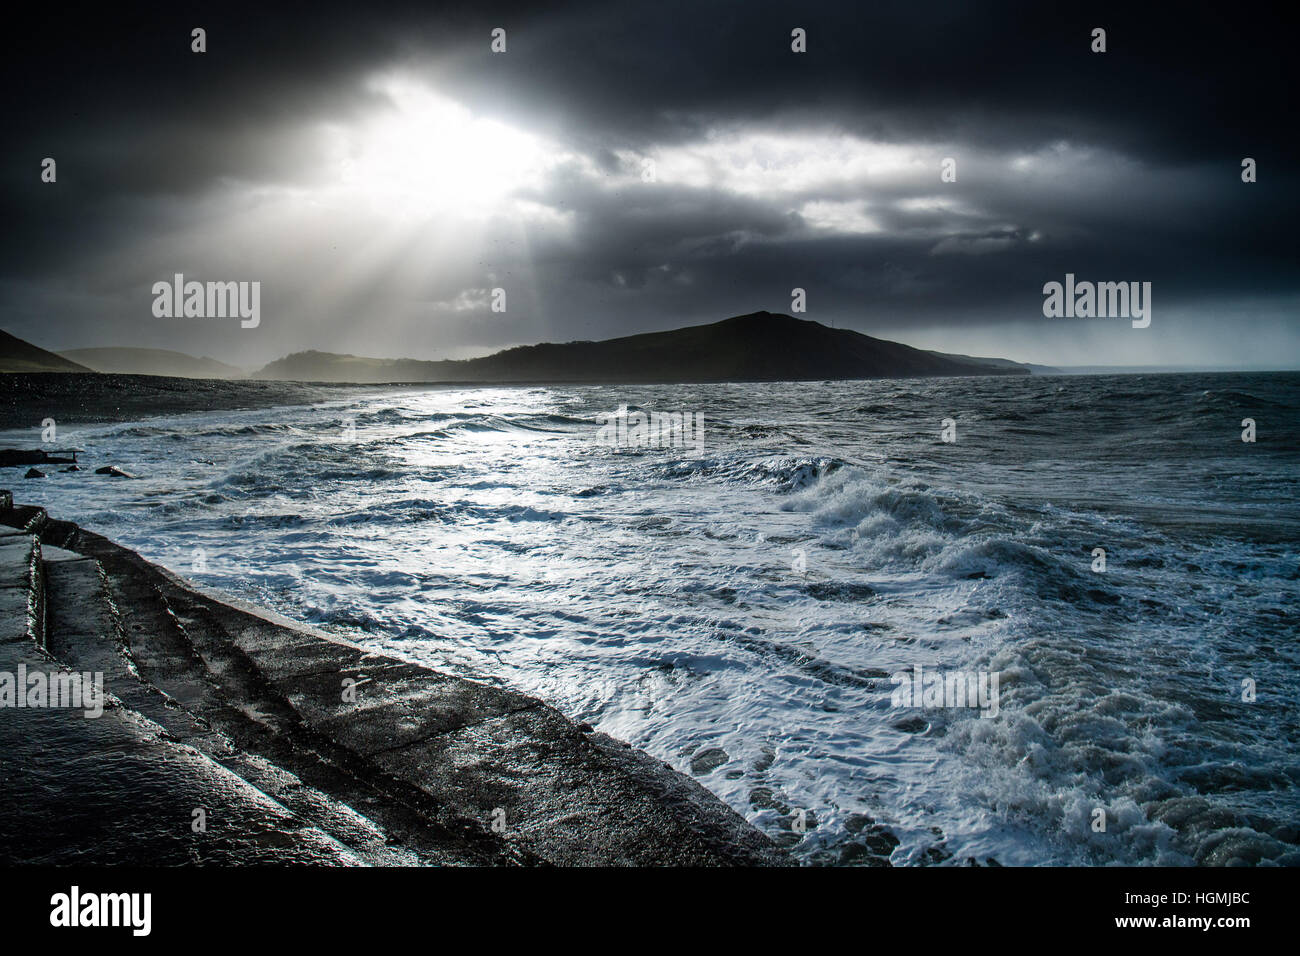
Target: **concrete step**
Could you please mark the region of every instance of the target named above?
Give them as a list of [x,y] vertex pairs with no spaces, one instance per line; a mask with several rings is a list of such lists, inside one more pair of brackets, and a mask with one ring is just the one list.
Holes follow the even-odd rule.
[[11,528],[23,534],[34,535],[40,535],[47,523],[48,517],[44,509],[36,506],[15,505],[6,509],[5,524]]
[[[378,782],[386,793],[453,831],[478,833],[504,843],[523,859],[566,865],[626,863],[697,865],[702,862],[778,861],[761,834],[738,826],[731,810],[662,763],[602,735],[585,733],[551,707],[517,692],[446,675],[286,625],[269,614],[217,603],[167,576],[160,589],[215,678],[235,700],[250,697],[270,706],[257,717],[299,748],[312,749],[361,779]],[[356,681],[356,700],[344,699],[344,680]],[[503,832],[492,831],[496,821],[504,822]]]
[[[281,687],[263,671],[245,649],[232,640],[228,630],[229,618],[208,600],[183,588],[164,583],[160,588],[225,699],[242,702],[237,708],[237,722],[231,724],[229,710],[213,720],[232,728],[233,735],[253,751],[302,772],[304,777],[368,812],[387,806],[392,810],[379,816],[426,851],[438,853],[445,861],[482,865],[535,862],[509,848],[487,830],[426,799],[420,790],[385,778],[348,748],[306,724]],[[335,644],[311,639],[326,668]]]
[[[48,652],[78,671],[103,673],[106,688],[120,704],[161,726],[170,739],[196,749],[278,803],[288,813],[344,846],[365,863],[380,865],[414,865],[443,861],[404,846],[373,821],[315,788],[269,760],[244,752],[227,736],[213,729],[209,722],[144,678],[124,637],[125,628],[108,590],[107,580],[97,560],[64,551],[45,567],[47,602],[50,612],[47,645]],[[173,619],[164,616],[161,623],[173,632],[174,644],[182,647],[184,639]],[[191,693],[189,702],[192,707],[200,697]],[[202,683],[201,671],[191,678]],[[196,672],[199,663],[190,653]]]
[[[309,825],[233,773],[192,748],[174,742],[156,725],[126,708],[110,703],[99,717],[88,717],[83,709],[46,706],[5,707],[0,713],[0,852],[0,865],[134,864],[169,865],[208,863],[219,865],[300,863],[354,865],[364,862],[329,835]],[[0,644],[0,678],[67,673],[57,662],[26,641]],[[205,831],[195,833],[196,809],[205,812]]]
[[[228,639],[218,623],[181,588],[172,587],[164,580],[147,585],[135,575],[108,575],[109,592],[115,597],[131,656],[143,677],[168,692],[207,725],[217,729],[233,743],[236,753],[222,761],[229,767],[253,779],[302,812],[313,816],[340,806],[352,807],[386,834],[385,841],[357,851],[376,857],[405,853],[413,858],[403,862],[485,865],[516,861],[493,841],[445,827],[433,816],[422,813],[371,782],[352,773],[342,752],[304,732],[296,712],[267,688],[264,680]],[[165,589],[177,603],[175,609],[163,594]]]
[[0,644],[23,641],[39,647],[44,638],[44,623],[45,615],[40,540],[32,535],[19,533],[0,538]]
[[209,729],[195,721],[191,714],[160,690],[142,680],[127,650],[115,609],[106,592],[104,576],[98,561],[50,546],[43,548],[44,580],[47,613],[45,649],[52,656],[75,670],[103,674],[109,692],[124,705],[160,725],[176,740],[195,746],[207,745],[205,749],[223,749],[223,745]]
[[[261,790],[195,748],[179,743],[173,735],[111,692],[189,731],[194,727],[179,708],[168,710],[132,673],[121,651],[111,609],[105,602],[97,561],[42,543],[35,536],[22,534],[0,537],[0,807],[0,864],[150,863],[158,865],[302,862],[352,865],[369,862],[332,835],[283,807]],[[202,830],[195,830],[195,810],[206,813]],[[78,662],[70,669],[56,654]],[[102,671],[105,683],[96,683],[93,671]],[[62,694],[75,686],[72,700]],[[28,527],[30,514],[19,517]]]
[[[585,732],[542,702],[511,690],[447,675],[284,626],[265,613],[229,614],[210,607],[204,614],[223,629],[217,645],[240,650],[247,665],[289,705],[312,736],[345,748],[365,776],[413,788],[442,813],[489,830],[498,819],[504,826],[499,838],[529,857],[560,865],[673,864],[685,865],[760,857],[765,837],[733,827],[735,814],[718,800],[700,801],[700,785],[672,772],[663,763],[605,736]],[[356,681],[355,701],[343,696],[343,681]]]

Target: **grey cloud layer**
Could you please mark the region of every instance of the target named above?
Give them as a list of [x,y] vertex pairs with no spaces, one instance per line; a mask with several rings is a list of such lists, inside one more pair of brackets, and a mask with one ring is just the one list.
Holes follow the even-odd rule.
[[[1049,327],[1037,312],[1042,283],[1065,274],[1152,281],[1176,331],[1159,322],[1138,352],[1215,353],[1225,311],[1245,312],[1296,360],[1296,149],[1288,111],[1294,82],[1284,32],[1264,14],[1193,4],[1135,14],[1118,5],[1005,5],[992,12],[889,4],[652,4],[317,8],[309,13],[234,6],[95,11],[31,27],[21,57],[5,64],[11,132],[0,202],[6,223],[0,306],[6,327],[55,347],[132,343],[207,353],[250,364],[303,348],[419,355],[462,354],[519,342],[614,335],[787,305],[792,286],[808,288],[811,317],[907,338],[908,332],[1021,357],[1079,363],[1114,360],[1137,345]],[[325,223],[285,199],[330,177],[321,125],[354,124],[386,103],[364,80],[382,69],[401,69],[455,102],[534,134],[572,159],[518,193],[554,217],[483,223],[477,249],[414,238],[373,269],[360,267],[382,239],[360,209]],[[738,174],[702,181],[674,165],[729,138],[742,147],[750,135],[799,144],[836,136],[905,149],[908,167],[790,182]],[[175,271],[263,280],[266,321],[255,338],[226,327],[152,323],[140,290]],[[494,317],[472,292],[499,283],[512,290],[511,313]],[[59,159],[58,186],[39,184],[34,171],[45,154]],[[1238,165],[1245,154],[1260,160],[1260,183],[1242,185]],[[208,27],[210,53],[188,52],[190,26]],[[1088,53],[1088,30],[1107,26],[1110,53]],[[488,30],[508,27],[509,53],[489,53]],[[810,53],[789,53],[789,29],[807,28]],[[658,182],[639,182],[636,160],[657,157]],[[957,158],[958,183],[939,182],[938,159]],[[324,295],[329,279],[350,268],[356,281]]]

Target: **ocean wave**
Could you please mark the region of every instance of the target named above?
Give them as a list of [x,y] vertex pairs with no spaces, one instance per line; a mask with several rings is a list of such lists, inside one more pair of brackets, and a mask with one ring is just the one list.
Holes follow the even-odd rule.
[[[414,392],[321,407],[213,414],[87,432],[77,443],[143,474],[137,483],[58,473],[41,486],[50,512],[116,538],[189,577],[196,548],[206,551],[209,571],[198,579],[381,647],[497,675],[690,774],[809,861],[961,864],[968,858],[1013,863],[1188,864],[1297,863],[1300,765],[1294,757],[1297,651],[1293,622],[1300,581],[1293,444],[1300,378],[1245,375],[995,379],[645,388],[640,408],[691,407],[707,418],[707,455],[671,448],[595,454],[587,431],[628,392],[605,387]],[[1002,700],[996,717],[948,708],[895,709],[890,676],[916,667],[997,672]],[[1234,429],[1260,408],[1260,445],[1241,445]],[[798,841],[789,828],[793,808],[807,808],[817,823]],[[942,418],[958,418],[959,444],[937,442]],[[1258,683],[1258,701],[1242,702],[1242,679]],[[1095,546],[1108,554],[1106,573],[1091,570]],[[339,440],[345,422],[357,424],[356,442]],[[1105,811],[1106,832],[1092,830],[1096,810]]]
[[841,459],[830,457],[786,457],[780,456],[757,459],[735,456],[721,458],[680,460],[654,466],[654,474],[658,477],[671,480],[716,480],[769,486],[780,492],[791,492],[811,487],[848,464]]

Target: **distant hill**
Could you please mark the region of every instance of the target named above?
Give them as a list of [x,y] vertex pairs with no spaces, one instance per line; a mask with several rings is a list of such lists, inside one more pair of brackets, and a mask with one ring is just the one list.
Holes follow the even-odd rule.
[[[375,384],[380,383],[457,381],[456,374],[463,362],[370,358],[351,355],[314,351],[303,351],[277,360],[250,374],[251,379],[279,381],[325,382]],[[464,370],[460,370],[460,375],[469,375]]]
[[1060,374],[1062,370],[1056,367],[1027,363],[1019,363],[1008,359],[975,357],[952,353],[932,352],[932,354],[965,362],[984,364],[1004,368],[1026,369],[1032,374]]
[[605,340],[522,346],[477,359],[433,361],[378,359],[319,352],[296,353],[252,373],[252,378],[291,381],[378,383],[383,382],[485,382],[662,383],[859,379],[903,377],[1030,374],[1028,367],[1002,359],[976,359],[931,352],[781,314],[758,312],[704,325]]
[[86,372],[91,370],[86,367],[55,353],[47,351],[5,332],[0,329],[0,372]]
[[93,348],[63,351],[59,354],[94,371],[105,373],[150,375],[172,377],[212,379],[243,378],[245,374],[243,370],[208,357],[197,358],[171,349],[127,348]]

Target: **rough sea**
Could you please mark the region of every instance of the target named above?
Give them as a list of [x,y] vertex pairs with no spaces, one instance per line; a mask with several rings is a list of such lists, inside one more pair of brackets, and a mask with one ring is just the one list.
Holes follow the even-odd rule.
[[[376,649],[528,692],[688,773],[809,864],[1300,864],[1300,373],[1232,373],[619,387],[409,388],[326,404],[62,427],[53,447],[84,447],[83,465],[117,464],[137,480],[55,471],[41,481],[7,477],[17,496],[114,539],[209,590],[241,597]],[[702,441],[664,448],[601,443],[602,415],[621,409],[702,415]],[[955,706],[952,693],[900,701],[898,691],[915,675],[996,680],[996,706]],[[41,440],[35,427],[0,434],[0,446],[33,447]],[[1242,441],[1245,418],[1255,420],[1256,441]]]

